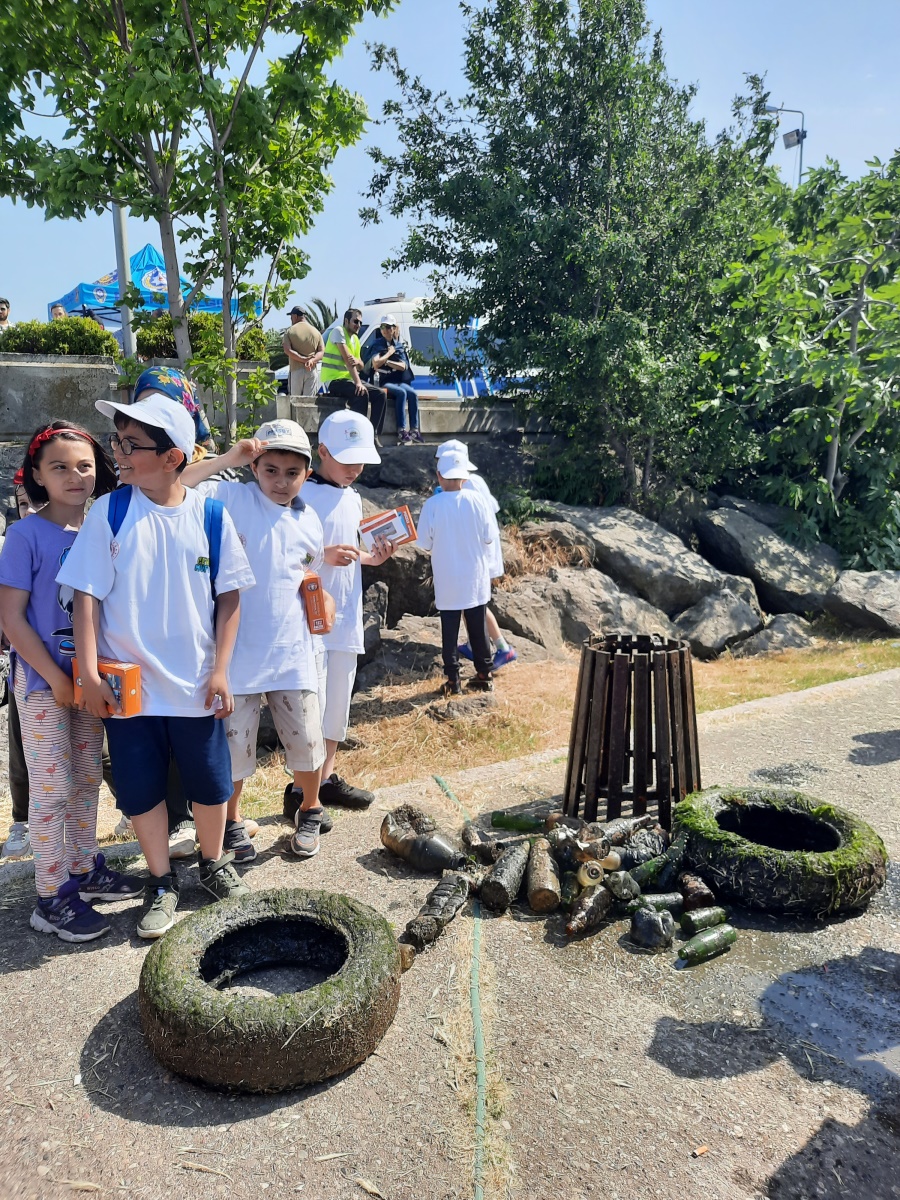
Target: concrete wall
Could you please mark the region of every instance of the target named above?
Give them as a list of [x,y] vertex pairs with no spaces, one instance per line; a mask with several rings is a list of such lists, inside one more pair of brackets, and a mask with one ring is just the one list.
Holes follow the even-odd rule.
[[83,426],[96,435],[109,432],[111,423],[94,408],[97,399],[117,399],[119,394],[115,385],[119,377],[113,358],[90,356],[57,356],[14,354],[0,354],[0,440],[27,439],[37,427],[56,419],[68,420]]

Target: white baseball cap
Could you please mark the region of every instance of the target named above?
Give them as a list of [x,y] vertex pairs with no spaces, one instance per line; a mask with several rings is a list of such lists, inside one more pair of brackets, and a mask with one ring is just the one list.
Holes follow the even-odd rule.
[[466,453],[454,450],[446,452],[439,457],[437,464],[437,470],[444,479],[468,479],[470,467]]
[[[470,473],[479,470],[469,458],[467,445],[459,440],[455,439],[451,439],[442,443],[438,446],[434,458],[439,459],[444,453],[457,453],[462,454],[466,461],[467,468]],[[448,478],[453,478],[450,476],[444,476]]]
[[301,454],[311,461],[312,455],[311,445],[307,433],[297,422],[287,419],[277,419],[265,423],[255,432],[255,437],[268,443],[265,452],[273,450],[280,450],[293,452]]
[[171,439],[175,447],[185,453],[186,461],[190,463],[195,450],[196,429],[193,418],[184,406],[162,392],[150,391],[142,394],[141,399],[131,404],[119,403],[101,399],[95,402],[96,409],[112,419],[118,411],[123,413],[126,417],[163,430]]
[[377,464],[382,461],[376,449],[374,427],[367,418],[351,410],[345,409],[331,414],[322,423],[318,432],[318,441],[320,445],[325,445],[332,457],[338,462],[344,464]]
[[393,315],[387,314],[380,319],[380,326],[385,326],[387,325],[394,326],[398,324],[396,319]]

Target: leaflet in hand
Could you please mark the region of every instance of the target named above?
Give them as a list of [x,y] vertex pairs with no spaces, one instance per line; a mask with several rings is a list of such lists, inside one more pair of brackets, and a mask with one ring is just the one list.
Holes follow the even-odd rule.
[[393,509],[384,511],[364,519],[360,524],[360,536],[364,547],[370,554],[375,550],[374,536],[383,536],[397,546],[415,541],[417,537],[415,526],[408,506],[403,505]]

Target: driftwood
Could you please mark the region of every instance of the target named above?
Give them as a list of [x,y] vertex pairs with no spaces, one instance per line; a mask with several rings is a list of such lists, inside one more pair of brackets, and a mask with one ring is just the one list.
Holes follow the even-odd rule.
[[530,842],[524,841],[504,852],[483,882],[481,888],[481,900],[490,909],[500,912],[506,910],[517,897],[525,874],[530,852]]
[[469,894],[469,881],[465,876],[456,872],[446,872],[441,880],[428,896],[425,903],[416,916],[406,924],[406,936],[418,951],[434,943],[447,925],[453,920],[465,903]]
[[542,838],[536,840],[532,846],[527,869],[527,894],[530,907],[534,912],[552,912],[559,906],[561,898],[561,887],[558,867],[550,852],[550,843]]

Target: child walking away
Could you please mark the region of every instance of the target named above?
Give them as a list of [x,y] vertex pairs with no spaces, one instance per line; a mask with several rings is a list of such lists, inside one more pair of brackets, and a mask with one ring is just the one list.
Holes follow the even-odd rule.
[[[326,755],[319,792],[319,802],[365,809],[375,800],[372,792],[351,785],[335,773],[336,748],[347,736],[351,698],[359,654],[363,652],[362,588],[361,565],[380,565],[395,552],[392,544],[380,537],[373,555],[360,550],[359,525],[363,515],[361,498],[352,486],[366,464],[381,462],[376,448],[374,427],[368,419],[350,410],[335,412],[324,420],[318,432],[319,465],[302,488],[301,497],[317,514],[323,526],[325,547],[322,585],[334,598],[336,613],[333,629],[322,637],[316,648],[325,679],[320,694]],[[285,815],[291,815],[297,797],[285,792]]]
[[461,694],[457,640],[461,618],[464,614],[477,674],[466,685],[473,690],[492,691],[491,657],[486,624],[486,607],[490,597],[490,556],[494,533],[487,508],[476,492],[463,486],[469,475],[467,454],[449,450],[438,459],[437,470],[441,490],[426,500],[421,512],[418,530],[418,541],[422,548],[431,551],[436,606],[441,617],[443,662],[447,679],[443,690],[447,695]]
[[72,673],[72,591],[56,582],[57,573],[68,556],[84,521],[86,503],[92,495],[104,495],[116,486],[115,472],[103,451],[89,433],[60,420],[38,430],[29,444],[22,470],[22,482],[33,505],[44,505],[36,514],[9,527],[0,559],[0,622],[12,645],[14,685],[28,775],[31,837],[38,902],[29,922],[34,930],[55,934],[66,942],[95,940],[109,929],[109,921],[87,902],[94,900],[119,900],[140,895],[144,885],[139,879],[110,870],[98,849],[96,833],[103,727],[97,716],[75,709]]
[[[123,488],[94,504],[57,579],[76,590],[74,605],[75,641],[87,712],[104,717],[119,806],[130,819],[151,873],[137,935],[149,939],[160,937],[174,924],[178,884],[170,865],[165,797],[170,753],[177,763],[186,795],[192,805],[200,849],[200,885],[215,898],[239,896],[248,891],[233,868],[233,854],[223,853],[226,807],[233,790],[224,720],[234,708],[227,675],[239,622],[239,591],[253,585],[253,576],[232,521],[216,500],[205,500],[182,485],[181,474],[194,449],[194,423],[185,409],[160,393],[149,393],[132,406],[99,400],[96,408],[115,419],[116,432],[110,437]],[[98,656],[139,665],[141,673],[141,713],[125,718],[97,668]]]
[[[239,804],[244,780],[255,773],[260,704],[265,698],[285,753],[286,767],[294,774],[293,788],[303,794],[290,847],[298,857],[309,858],[319,852],[319,835],[330,827],[318,798],[325,749],[322,737],[313,637],[309,630],[301,590],[305,573],[321,569],[324,547],[322,526],[315,512],[298,497],[309,474],[312,454],[309,439],[300,425],[288,419],[265,423],[252,439],[242,441],[218,459],[206,459],[187,468],[182,478],[202,494],[222,501],[244,543],[256,582],[243,601],[240,624],[229,676],[234,698],[234,712],[225,719],[234,788],[229,800],[224,845],[240,863],[252,861],[257,853],[241,819]],[[249,461],[256,481],[248,483],[202,481],[220,468],[240,467]]]
[[[475,490],[484,500],[488,508],[494,534],[490,555],[489,572],[492,581],[501,578],[505,572],[499,526],[496,516],[500,506],[482,477],[476,473],[478,469],[469,457],[466,444],[454,438],[439,445],[435,456],[436,460],[446,451],[458,451],[466,456],[469,475],[463,486]],[[489,639],[493,645],[492,670],[496,671],[517,659],[517,652],[507,641],[501,631],[496,617],[488,606],[486,616]],[[474,655],[469,642],[458,645],[458,654],[472,661]]]

